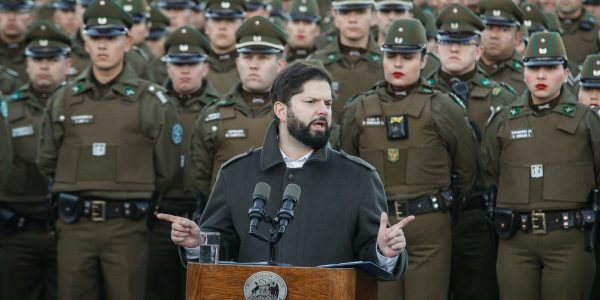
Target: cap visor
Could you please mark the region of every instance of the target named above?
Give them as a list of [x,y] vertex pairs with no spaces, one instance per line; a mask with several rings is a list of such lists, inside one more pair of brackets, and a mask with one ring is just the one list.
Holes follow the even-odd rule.
[[536,58],[524,59],[524,65],[528,67],[531,66],[546,66],[561,65],[565,63],[567,61],[560,57],[548,57],[546,58]]
[[312,23],[317,23],[320,21],[320,17],[318,16],[302,13],[290,13],[288,19],[291,21],[304,21]]
[[415,46],[403,46],[392,44],[385,44],[381,47],[381,51],[387,53],[415,53],[423,51],[425,49],[425,45]]
[[162,62],[173,64],[197,64],[206,61],[206,56],[204,55],[192,54],[168,54],[170,55],[163,56],[161,59]]
[[230,10],[210,10],[206,12],[205,17],[209,19],[239,19],[244,18],[244,12],[240,11]]
[[600,89],[600,80],[592,79],[594,80],[583,80],[583,78],[580,82],[580,86],[582,87],[589,88],[595,88]]
[[512,27],[517,27],[521,25],[518,22],[504,18],[486,17],[485,17],[481,19],[485,25],[488,26],[495,25],[493,26]]

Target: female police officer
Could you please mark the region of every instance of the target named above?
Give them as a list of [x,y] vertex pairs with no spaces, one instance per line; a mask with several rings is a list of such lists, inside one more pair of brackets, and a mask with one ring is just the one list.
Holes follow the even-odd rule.
[[383,65],[385,80],[378,83],[370,90],[356,97],[345,106],[341,137],[341,149],[367,161],[376,168],[383,182],[388,201],[388,210],[391,220],[395,221],[409,215],[419,215],[405,237],[412,242],[407,249],[410,254],[408,272],[402,281],[381,285],[380,294],[387,299],[447,299],[450,269],[451,246],[451,228],[445,199],[449,199],[450,171],[459,176],[461,189],[468,193],[472,186],[477,172],[476,145],[473,132],[467,121],[464,106],[450,96],[434,91],[420,81],[420,74],[427,61],[425,53],[427,41],[424,28],[417,19],[401,19],[393,23],[382,47],[384,54]]

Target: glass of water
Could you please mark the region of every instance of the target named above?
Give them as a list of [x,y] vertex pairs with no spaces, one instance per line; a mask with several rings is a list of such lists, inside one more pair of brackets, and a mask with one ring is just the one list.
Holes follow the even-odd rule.
[[220,234],[217,232],[200,232],[200,236],[201,236],[200,240],[204,240],[204,242],[200,244],[199,259],[199,263],[216,264],[219,262],[219,256]]

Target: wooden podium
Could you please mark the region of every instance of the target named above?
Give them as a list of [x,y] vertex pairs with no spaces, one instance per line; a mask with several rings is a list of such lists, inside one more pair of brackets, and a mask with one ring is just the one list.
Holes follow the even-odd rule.
[[338,269],[307,267],[286,267],[262,265],[245,265],[211,264],[187,263],[187,300],[244,299],[244,286],[249,277],[258,272],[268,271],[277,274],[284,280],[287,287],[287,300],[304,299],[322,300],[339,299],[346,299],[377,300],[378,294],[377,281],[373,278],[359,270],[346,268]]

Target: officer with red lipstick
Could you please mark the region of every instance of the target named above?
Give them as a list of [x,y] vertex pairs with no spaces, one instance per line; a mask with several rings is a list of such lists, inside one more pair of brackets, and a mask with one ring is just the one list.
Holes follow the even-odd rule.
[[464,109],[450,96],[434,90],[420,79],[421,70],[427,62],[425,29],[417,19],[401,19],[393,22],[382,48],[384,53],[383,66],[385,80],[378,83],[370,90],[350,100],[344,110],[341,134],[341,149],[347,153],[361,157],[376,168],[383,182],[388,202],[388,213],[393,223],[409,215],[417,215],[416,219],[405,232],[407,239],[411,241],[407,249],[410,254],[408,270],[403,280],[380,284],[380,299],[447,299],[450,278],[451,246],[451,228],[448,204],[451,200],[449,189],[451,173],[458,174],[462,195],[456,195],[456,200],[468,196],[477,175],[477,147],[473,132],[467,121]]
[[570,92],[565,91],[564,84],[568,75],[566,51],[560,35],[553,32],[539,32],[532,35],[524,56],[524,76],[527,87],[524,93],[516,102],[494,113],[485,129],[482,150],[482,164],[490,184],[497,185],[498,192],[495,213],[496,229],[500,237],[498,252],[497,273],[501,299],[588,299],[594,275],[595,261],[593,249],[595,236],[593,232],[595,211],[586,209],[590,192],[600,185],[600,117],[591,108],[579,103]]
[[[441,11],[436,21],[439,31],[437,37],[438,53],[441,65],[426,81],[440,91],[457,95],[465,105],[469,120],[479,140],[486,121],[493,110],[510,104],[517,96],[504,85],[491,80],[483,71],[477,63],[484,50],[480,43],[480,33],[485,27],[481,19],[465,6],[458,4],[451,4]],[[489,202],[490,195],[480,174],[470,198],[460,205],[460,212],[453,230],[453,263],[451,277],[452,293],[455,299],[497,299],[497,287],[494,269],[495,263],[495,239],[492,225],[486,222],[486,202]]]
[[299,59],[304,59],[316,51],[316,39],[320,32],[319,22],[321,18],[320,18],[318,5],[316,0],[293,0],[291,10],[288,16],[288,20],[285,27],[289,36],[288,47],[286,51],[286,59],[288,63],[292,62]]

